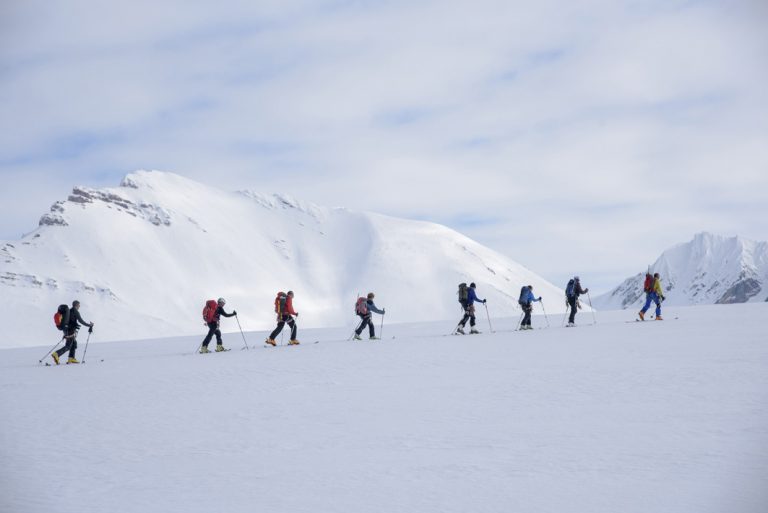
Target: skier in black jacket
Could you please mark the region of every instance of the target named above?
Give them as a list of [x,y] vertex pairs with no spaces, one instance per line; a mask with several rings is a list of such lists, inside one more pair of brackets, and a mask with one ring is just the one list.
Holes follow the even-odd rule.
[[58,366],[60,358],[65,352],[69,351],[69,356],[66,364],[76,364],[80,362],[75,359],[75,354],[77,346],[77,339],[76,341],[77,332],[81,326],[89,326],[89,334],[94,326],[94,322],[88,323],[83,320],[79,312],[80,301],[74,300],[69,315],[69,321],[64,330],[66,343],[64,347],[52,353],[52,358]]
[[582,289],[579,276],[575,276],[568,285],[566,289],[566,294],[567,302],[570,308],[570,312],[569,321],[566,327],[571,327],[575,326],[575,316],[580,305],[578,299],[579,295],[588,293],[589,289]]
[[215,350],[217,352],[225,351],[222,340],[221,332],[219,328],[220,316],[231,317],[238,314],[235,310],[229,314],[224,311],[223,307],[226,303],[225,298],[218,298],[216,311],[214,315],[214,320],[207,323],[209,331],[202,343],[200,354],[209,353],[208,346],[214,335],[216,336],[217,342],[217,346]]

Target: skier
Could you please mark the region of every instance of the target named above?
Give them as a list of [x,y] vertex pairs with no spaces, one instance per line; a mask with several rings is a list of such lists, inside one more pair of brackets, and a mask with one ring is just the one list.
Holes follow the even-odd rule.
[[292,316],[299,316],[298,312],[295,312],[292,305],[292,300],[294,296],[293,290],[287,293],[279,292],[275,301],[275,311],[277,315],[277,326],[267,339],[266,343],[276,347],[276,337],[282,330],[286,323],[290,326],[291,330],[290,340],[287,345],[298,345],[299,341],[296,339],[297,333],[297,327]]
[[661,313],[661,302],[665,300],[665,297],[661,285],[661,281],[659,273],[654,273],[653,277],[650,279],[650,283],[647,283],[645,287],[646,291],[646,302],[644,306],[638,314],[641,320],[645,321],[644,316],[653,301],[656,304],[655,319],[660,321],[663,320]]
[[89,333],[92,333],[94,322],[88,323],[83,320],[79,312],[80,304],[79,300],[74,300],[69,315],[69,321],[67,325],[64,329],[66,343],[64,347],[52,353],[52,357],[56,365],[58,365],[60,358],[65,352],[69,351],[69,356],[66,364],[75,364],[79,363],[75,356],[77,345],[77,339],[76,341],[77,332],[81,326],[89,326]]
[[570,308],[570,312],[569,321],[566,327],[575,327],[575,316],[581,305],[578,299],[579,295],[588,293],[589,289],[582,289],[579,276],[575,276],[573,279],[569,280],[566,290],[567,303]]
[[356,305],[356,312],[358,316],[360,316],[362,321],[360,325],[355,331],[354,340],[362,340],[360,335],[367,325],[369,329],[369,340],[379,340],[379,338],[375,336],[375,330],[371,319],[373,312],[383,315],[385,314],[385,309],[379,310],[374,303],[375,294],[371,292],[367,294],[367,298],[358,298]]
[[474,304],[476,301],[485,304],[487,299],[479,299],[476,294],[476,283],[471,283],[467,292],[467,297],[466,301],[460,301],[464,310],[464,315],[459,324],[455,332],[465,335],[464,328],[468,319],[470,323],[470,334],[477,334],[481,333],[475,328],[476,321]]
[[209,353],[208,346],[214,335],[216,336],[217,344],[215,351],[220,352],[228,350],[223,345],[221,332],[219,328],[220,320],[221,315],[228,317],[236,316],[238,314],[234,309],[232,313],[226,313],[223,308],[226,303],[225,298],[218,298],[214,312],[209,316],[210,321],[205,321],[209,329],[208,333],[204,339],[200,351],[201,354]]
[[533,329],[531,325],[532,302],[541,301],[541,297],[536,298],[532,291],[532,285],[527,285],[522,288],[519,303],[525,315],[522,321],[519,330],[528,330]]

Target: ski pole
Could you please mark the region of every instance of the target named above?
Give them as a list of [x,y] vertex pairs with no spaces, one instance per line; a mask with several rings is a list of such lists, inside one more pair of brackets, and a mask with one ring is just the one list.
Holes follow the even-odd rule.
[[596,324],[596,318],[595,314],[594,309],[592,306],[591,298],[589,292],[587,292],[588,299],[593,318],[593,323]]
[[542,307],[543,312],[545,316],[545,319],[547,323],[547,326],[549,329],[550,325],[543,302],[543,300],[541,300],[539,301]]
[[242,328],[239,322],[239,319],[237,315],[235,315],[238,326],[241,332],[242,337],[244,341],[246,351],[247,350],[249,350]]
[[495,332],[493,331],[491,322],[488,310],[487,304],[484,303],[484,304],[486,311],[487,317],[489,324],[489,329],[491,333]]
[[352,334],[348,337],[347,341],[351,341],[357,333],[358,329],[360,329],[363,321],[361,320],[359,325],[353,330]]
[[85,346],[82,359],[82,363],[85,363],[86,361],[85,359],[89,342],[90,337],[92,333],[92,327],[90,327],[89,330]]
[[382,314],[381,319],[380,329],[379,338],[383,340],[383,332],[384,318],[384,314]]
[[67,337],[65,336],[63,336],[39,361],[39,363],[42,363],[45,358],[52,353],[55,348]]
[[517,324],[515,331],[518,331],[520,327],[522,320],[525,314],[525,312],[522,312]]
[[460,326],[462,325],[461,322],[459,322],[452,332],[449,334],[452,335],[456,334]]
[[570,308],[570,303],[566,302],[567,305],[566,308],[561,326],[562,327],[566,326],[565,325],[566,319],[567,319]]

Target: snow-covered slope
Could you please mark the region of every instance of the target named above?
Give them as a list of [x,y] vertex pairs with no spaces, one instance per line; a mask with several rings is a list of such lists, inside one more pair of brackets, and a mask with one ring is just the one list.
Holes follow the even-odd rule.
[[[659,272],[667,299],[664,305],[723,304],[768,301],[768,243],[754,241],[738,237],[726,237],[700,232],[689,242],[678,245],[664,252],[652,266],[652,272]],[[644,271],[629,278],[608,293],[595,297],[592,304],[599,309],[636,308],[644,302],[643,284],[645,273]]]
[[[521,285],[533,284],[537,294],[552,299],[547,305],[552,312],[563,311],[561,290],[515,262],[443,226],[342,209],[324,208],[281,195],[267,196],[250,192],[225,192],[170,173],[141,171],[128,175],[118,188],[92,189],[77,186],[66,201],[57,202],[41,219],[39,228],[19,241],[0,243],[0,293],[6,301],[3,347],[52,343],[57,335],[52,319],[57,305],[79,299],[85,321],[95,321],[97,340],[131,339],[203,333],[201,314],[205,299],[223,296],[228,300],[227,308],[236,308],[243,329],[263,329],[274,325],[273,301],[277,291],[293,290],[301,326],[347,326],[356,321],[352,308],[357,294],[375,290],[377,305],[387,308],[387,322],[452,319],[461,317],[456,295],[457,283],[475,281],[481,298],[487,297],[491,315],[510,314],[519,308],[516,303]],[[236,319],[222,319],[223,331],[237,331]]]
[[[760,513],[766,511],[768,464],[768,348],[764,335],[768,304],[755,304],[672,308],[664,322],[625,323],[627,312],[598,312],[598,325],[511,332],[518,318],[497,319],[495,334],[443,338],[444,324],[423,323],[385,327],[385,341],[343,342],[349,333],[342,328],[302,331],[304,344],[297,347],[262,348],[263,332],[245,335],[258,348],[239,352],[240,333],[224,336],[232,352],[204,355],[192,354],[199,337],[96,344],[89,348],[85,365],[37,366],[46,348],[0,349],[0,511],[26,513],[212,513],[391,513],[396,512],[441,513]],[[547,326],[543,318],[534,318],[533,326]]]

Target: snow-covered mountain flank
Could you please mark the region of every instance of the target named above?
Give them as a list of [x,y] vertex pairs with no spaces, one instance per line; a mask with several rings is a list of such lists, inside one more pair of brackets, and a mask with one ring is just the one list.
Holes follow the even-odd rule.
[[[666,297],[665,305],[723,304],[768,301],[768,243],[754,241],[738,237],[724,237],[704,232],[694,236],[693,240],[666,250],[651,267],[652,272],[660,273]],[[594,298],[594,306],[599,309],[637,308],[646,300],[643,291],[644,271],[629,278],[609,292]]]
[[[201,312],[206,298],[226,297],[228,309],[236,309],[243,329],[264,329],[274,327],[273,299],[279,290],[293,289],[300,327],[350,326],[355,320],[353,306],[357,294],[375,290],[377,305],[387,308],[387,323],[461,318],[456,295],[457,283],[476,281],[480,298],[487,298],[491,315],[513,315],[520,311],[516,303],[521,285],[532,284],[537,295],[549,298],[548,309],[563,312],[561,290],[517,263],[441,225],[337,208],[325,208],[281,195],[267,196],[248,191],[225,192],[171,173],[140,171],[127,175],[118,188],[94,189],[76,186],[67,200],[56,202],[40,220],[40,227],[20,240],[0,243],[0,289],[9,309],[2,346],[43,345],[54,342],[57,335],[52,318],[57,305],[79,299],[84,320],[94,321],[97,340],[131,339],[204,333]],[[223,331],[237,331],[236,319],[222,319]]]

